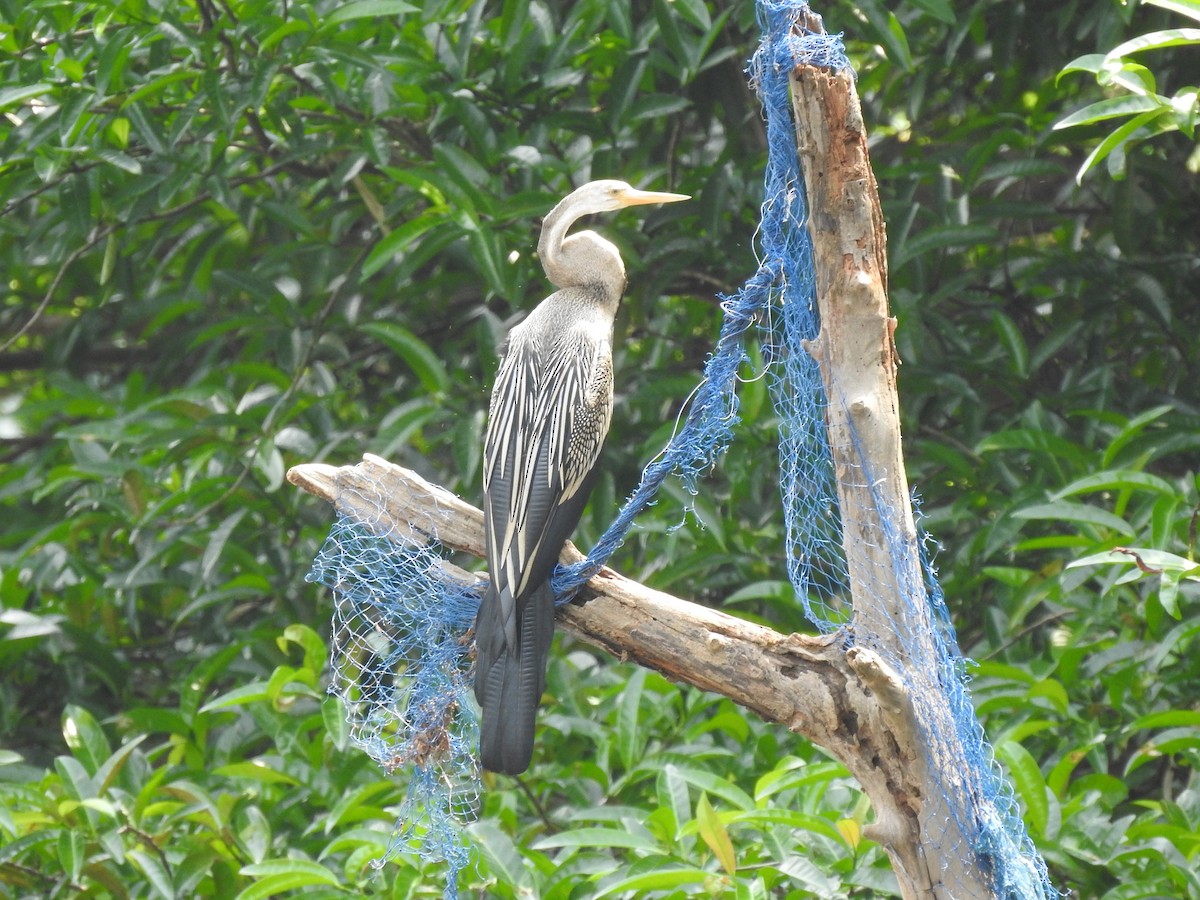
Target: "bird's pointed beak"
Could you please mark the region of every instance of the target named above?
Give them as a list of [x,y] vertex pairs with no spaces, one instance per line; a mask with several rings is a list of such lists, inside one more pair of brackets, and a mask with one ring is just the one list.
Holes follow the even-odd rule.
[[622,208],[630,206],[677,202],[690,199],[690,195],[686,195],[674,193],[645,191],[633,189],[621,192],[618,199]]

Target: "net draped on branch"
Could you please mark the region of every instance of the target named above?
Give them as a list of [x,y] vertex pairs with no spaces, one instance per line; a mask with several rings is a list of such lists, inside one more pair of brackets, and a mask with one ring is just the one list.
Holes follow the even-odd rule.
[[[644,472],[640,483],[587,557],[556,572],[553,586],[562,599],[571,596],[600,569],[668,477],[677,476],[695,494],[698,477],[729,447],[737,419],[736,386],[750,336],[761,343],[779,427],[780,478],[788,576],[810,619],[826,634],[845,628],[839,643],[863,645],[901,675],[926,756],[924,762],[942,796],[924,806],[939,818],[921,825],[943,829],[951,846],[939,847],[936,834],[920,845],[929,882],[940,881],[932,854],[956,855],[1004,898],[1056,897],[968,702],[963,662],[932,566],[920,555],[906,495],[893,500],[873,492],[877,477],[852,432],[847,447],[831,447],[830,426],[846,401],[822,372],[822,324],[804,175],[801,171],[790,79],[798,67],[847,74],[850,68],[840,38],[804,26],[816,20],[805,3],[760,0],[757,9],[764,37],[747,70],[762,102],[769,146],[759,233],[760,266],[739,291],[722,299],[723,325],[678,433]],[[333,589],[333,691],[345,702],[352,738],[389,772],[403,767],[411,776],[392,848],[413,847],[426,859],[447,861],[447,897],[456,896],[458,876],[471,858],[462,831],[479,809],[478,717],[471,697],[469,629],[477,612],[479,579],[445,562],[435,515],[392,509],[383,491],[357,497],[355,516],[340,515],[308,578]],[[892,635],[865,633],[848,600],[870,592],[878,582],[895,585],[901,595],[889,612]],[[883,571],[863,573],[847,563],[846,541],[850,535],[873,546]],[[844,498],[864,495],[874,514],[859,521],[842,521]],[[948,886],[938,897],[985,895]]]

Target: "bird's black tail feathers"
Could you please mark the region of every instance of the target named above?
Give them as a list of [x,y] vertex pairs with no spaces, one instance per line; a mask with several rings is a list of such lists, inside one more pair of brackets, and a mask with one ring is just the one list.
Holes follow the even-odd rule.
[[531,762],[537,710],[544,688],[547,659],[554,632],[554,595],[547,581],[517,603],[517,646],[508,647],[500,614],[501,604],[492,587],[487,588],[476,622],[477,658],[476,662],[475,693],[481,708],[480,757],[485,769],[513,776],[524,772]]

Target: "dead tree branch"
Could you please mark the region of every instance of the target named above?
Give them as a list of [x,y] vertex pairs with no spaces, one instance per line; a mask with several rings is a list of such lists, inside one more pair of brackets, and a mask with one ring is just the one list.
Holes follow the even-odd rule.
[[859,648],[872,648],[896,664],[908,684],[923,697],[920,727],[898,735],[900,754],[910,759],[901,791],[869,792],[877,814],[872,836],[888,849],[905,898],[989,898],[993,894],[971,851],[971,843],[947,799],[960,789],[955,772],[934,772],[933,760],[957,766],[934,750],[932,734],[949,743],[956,727],[948,710],[930,701],[943,696],[919,546],[902,452],[893,332],[896,324],[888,312],[886,237],[877,188],[868,154],[866,132],[852,74],[803,65],[792,71],[791,82],[799,156],[806,183],[821,333],[807,348],[819,365],[826,387],[829,441],[836,469],[845,553],[852,596],[855,643]]
[[[855,775],[879,811],[900,805],[914,814],[921,797],[909,774],[921,768],[912,748],[918,746],[907,692],[894,672],[871,649],[847,647],[843,634],[816,637],[780,632],[646,587],[605,567],[587,584],[575,602],[558,610],[559,625],[568,632],[617,656],[653,668],[671,679],[717,693],[827,749]],[[332,503],[339,512],[386,535],[438,541],[447,549],[484,556],[483,512],[411,471],[369,455],[357,466],[300,465],[288,471],[289,482]],[[872,838],[889,842],[896,825],[877,820]],[[583,558],[574,545],[566,544],[560,559],[565,564]],[[447,565],[449,577],[475,581],[474,575]]]

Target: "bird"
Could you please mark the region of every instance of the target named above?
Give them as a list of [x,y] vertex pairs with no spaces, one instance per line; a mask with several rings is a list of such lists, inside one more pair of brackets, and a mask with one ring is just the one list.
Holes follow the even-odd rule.
[[558,289],[543,301],[506,337],[489,405],[483,465],[485,543],[489,574],[475,622],[476,662],[474,689],[480,708],[480,761],[486,770],[515,776],[527,770],[532,758],[537,709],[543,692],[548,653],[554,632],[554,594],[549,581],[563,545],[577,524],[598,471],[597,462],[610,425],[613,403],[612,341],[614,320],[627,282],[624,264],[616,246],[592,231],[567,232],[583,216],[638,205],[668,203],[690,199],[688,195],[639,190],[618,179],[588,182],[566,196],[544,218],[537,252],[548,280]]

